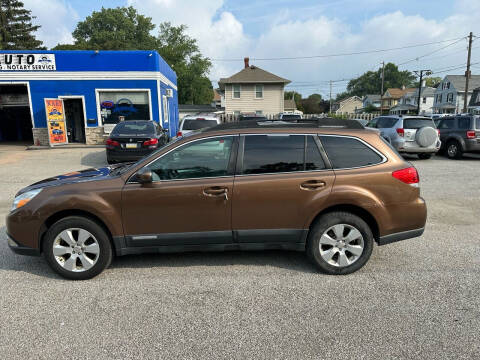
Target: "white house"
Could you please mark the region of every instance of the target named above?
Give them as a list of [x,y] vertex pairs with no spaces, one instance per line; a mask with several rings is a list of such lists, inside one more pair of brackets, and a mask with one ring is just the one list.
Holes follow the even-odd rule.
[[[465,75],[447,75],[438,86],[435,91],[433,109],[435,113],[461,113],[463,110],[465,98]],[[469,82],[469,90],[467,96],[467,105],[470,100],[473,90],[474,89],[480,86],[480,75],[471,75]]]
[[245,67],[239,72],[227,78],[221,78],[218,84],[221,92],[225,100],[225,113],[228,114],[240,115],[242,113],[253,113],[265,115],[276,115],[284,111],[284,88],[290,81],[273,74],[258,67],[249,64],[249,59],[245,57]]
[[[399,99],[398,104],[390,109],[390,113],[400,115],[400,114],[417,113],[418,103],[418,88],[407,92]],[[421,88],[420,105],[419,114],[424,115],[431,114],[434,101],[434,96],[435,88],[431,87],[425,87],[425,86]]]

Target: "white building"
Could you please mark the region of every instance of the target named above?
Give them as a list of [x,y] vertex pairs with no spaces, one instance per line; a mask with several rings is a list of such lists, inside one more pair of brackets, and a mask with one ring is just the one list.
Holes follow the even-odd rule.
[[[438,86],[434,94],[434,102],[433,109],[435,113],[461,113],[463,110],[465,98],[465,75],[447,75]],[[469,89],[467,99],[467,104],[469,103],[473,90],[474,89],[480,86],[480,75],[471,75],[469,82]]]
[[[399,115],[404,114],[412,113],[417,114],[418,104],[418,88],[416,89],[405,93],[399,100],[397,105],[390,109],[390,113]],[[421,88],[420,104],[419,115],[427,115],[433,112],[432,108],[434,103],[434,94],[436,89],[432,87],[425,87],[425,86]]]

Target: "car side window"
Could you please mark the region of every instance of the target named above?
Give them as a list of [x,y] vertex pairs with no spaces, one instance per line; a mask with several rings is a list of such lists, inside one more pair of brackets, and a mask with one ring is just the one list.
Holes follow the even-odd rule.
[[377,128],[377,122],[382,118],[375,118],[371,120],[367,123],[367,125],[365,126],[373,128]]
[[251,174],[274,173],[304,171],[305,139],[305,135],[274,134],[269,135],[247,135],[244,139],[244,149],[242,174]]
[[147,166],[152,172],[153,181],[167,180],[188,179],[224,176],[230,175],[228,170],[232,147],[234,141],[233,137],[216,137],[216,138],[194,141],[178,148],[161,157]]
[[322,170],[326,168],[326,167],[316,142],[315,141],[313,136],[309,135],[308,134],[306,143],[305,160],[305,171],[318,170]]
[[438,129],[450,129],[454,128],[454,119],[452,118],[442,118],[438,126]]
[[358,139],[348,137],[332,136],[320,136],[321,142],[334,169],[353,168],[373,165],[382,162],[382,157],[376,152]]
[[390,128],[396,123],[397,119],[393,118],[380,118],[377,123],[376,126],[378,128]]
[[463,130],[468,129],[470,129],[470,118],[466,117],[462,117],[458,118],[458,128]]

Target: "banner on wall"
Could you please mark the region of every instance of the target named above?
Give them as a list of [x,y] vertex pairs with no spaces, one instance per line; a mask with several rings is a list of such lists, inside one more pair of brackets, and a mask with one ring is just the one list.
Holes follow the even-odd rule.
[[47,124],[48,133],[50,146],[60,145],[69,143],[68,142],[66,131],[65,117],[64,110],[64,105],[63,100],[59,99],[49,99],[45,98],[45,104]]

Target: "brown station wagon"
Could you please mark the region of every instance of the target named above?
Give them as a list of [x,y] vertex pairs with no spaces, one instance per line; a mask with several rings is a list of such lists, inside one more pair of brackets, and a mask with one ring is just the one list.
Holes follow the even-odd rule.
[[305,251],[318,269],[329,274],[347,274],[360,269],[369,259],[375,242],[380,245],[419,236],[423,233],[426,220],[426,204],[420,196],[418,172],[374,131],[365,129],[358,122],[327,119],[294,123],[264,121],[224,124],[183,137],[135,163],[80,171],[43,180],[20,191],[15,198],[11,212],[7,218],[8,243],[14,252],[27,255],[42,254],[51,267],[62,276],[72,279],[88,279],[98,274],[109,265],[114,255],[170,252],[279,249]]

